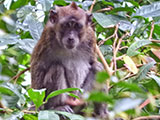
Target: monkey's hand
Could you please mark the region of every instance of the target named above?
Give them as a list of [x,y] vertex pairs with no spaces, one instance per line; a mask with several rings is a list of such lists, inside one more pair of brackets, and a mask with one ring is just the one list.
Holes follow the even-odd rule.
[[84,101],[81,99],[77,99],[72,97],[68,97],[65,102],[67,104],[73,106],[79,106],[84,104]]

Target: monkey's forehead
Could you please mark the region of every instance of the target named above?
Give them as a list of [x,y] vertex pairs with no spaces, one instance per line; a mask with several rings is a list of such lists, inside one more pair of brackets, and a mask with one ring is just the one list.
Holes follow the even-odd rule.
[[73,16],[77,19],[77,20],[82,19],[84,18],[85,20],[86,16],[86,12],[82,9],[78,7],[78,9],[74,9],[69,6],[64,6],[66,7],[59,7],[58,12],[60,18],[68,17]]

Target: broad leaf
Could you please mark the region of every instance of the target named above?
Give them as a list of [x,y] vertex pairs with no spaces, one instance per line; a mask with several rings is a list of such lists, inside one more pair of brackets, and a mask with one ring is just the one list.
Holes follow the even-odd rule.
[[151,62],[141,67],[139,71],[137,76],[137,80],[141,80],[145,78],[147,74],[151,67],[152,68],[154,66],[155,62]]
[[125,99],[118,100],[116,103],[115,108],[114,106],[114,111],[117,113],[131,109],[136,108],[142,101],[142,99],[138,99],[124,98]]
[[47,96],[46,101],[48,101],[48,99],[63,93],[72,92],[72,91],[81,90],[78,88],[65,88],[67,89],[63,89],[57,90],[52,92]]
[[45,89],[37,90],[35,90],[31,88],[31,89],[28,90],[28,94],[30,98],[33,102],[35,105],[37,110],[43,103],[43,101],[45,97]]
[[136,51],[136,50],[141,47],[152,43],[148,40],[139,40],[135,42],[128,48],[127,53],[128,56],[134,56],[138,54],[140,52]]
[[106,102],[113,103],[113,100],[111,96],[107,95],[107,93],[98,91],[99,92],[96,91],[94,92],[92,92],[89,97],[88,99],[89,101],[100,102]]
[[141,9],[136,10],[136,12],[137,13],[133,14],[133,16],[137,16],[150,17],[155,17],[160,16],[160,2],[157,2],[153,3],[149,5],[145,5],[140,8]]
[[105,72],[98,72],[96,75],[96,81],[100,83],[104,83],[109,77],[108,73],[104,71]]
[[156,82],[159,86],[160,88],[160,77],[157,76],[153,74],[148,76],[150,77],[156,81]]
[[21,20],[24,20],[26,16],[32,12],[35,7],[33,6],[27,5],[21,8],[17,11],[17,18]]
[[131,83],[123,82],[119,82],[117,83],[116,84],[116,85],[122,88],[124,88],[128,90],[128,91],[137,92],[142,92],[141,88],[136,84],[132,83],[131,85]]
[[51,1],[53,0],[39,0],[39,1],[42,5],[44,11],[49,11],[51,7],[53,2]]
[[30,33],[33,38],[33,39],[38,41],[40,38],[43,30],[43,26],[42,23],[37,20],[34,16],[29,14],[30,15],[27,15],[25,20],[25,24],[28,24],[29,30]]
[[50,111],[44,110],[46,111],[40,111],[38,115],[38,120],[60,120],[59,116],[57,114],[56,115],[54,111]]
[[19,101],[22,103],[20,104],[24,104],[26,99],[25,99],[24,95],[20,93],[19,88],[20,90],[20,86],[9,83],[5,83],[0,86],[3,87],[11,91],[16,95],[19,97]]
[[115,25],[121,22],[122,21],[126,21],[126,19],[124,17],[116,15],[108,15],[101,13],[93,13],[93,16],[100,25],[104,28],[110,27]]
[[37,41],[32,39],[23,39],[24,40],[20,40],[18,43],[20,44],[19,47],[28,53],[31,54],[35,45],[36,45]]
[[0,36],[0,46],[2,46],[10,44],[10,45],[15,44],[19,41],[19,36],[17,35],[7,35],[3,36]]
[[24,114],[23,118],[25,119],[23,120],[38,120],[38,119],[35,115],[31,114]]
[[129,56],[124,56],[123,59],[125,63],[127,68],[132,72],[135,74],[139,71],[138,70],[135,63],[133,61]]
[[70,119],[68,120],[87,120],[85,118],[79,115],[73,114],[66,112],[59,111],[55,111],[56,113],[67,117],[68,118]]

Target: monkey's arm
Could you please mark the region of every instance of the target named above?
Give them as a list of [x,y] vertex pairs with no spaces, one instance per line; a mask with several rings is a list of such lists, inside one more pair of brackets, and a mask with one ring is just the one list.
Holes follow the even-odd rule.
[[32,64],[31,67],[31,87],[35,89],[40,89],[44,88],[43,81],[43,80],[45,76],[45,71],[44,66],[43,68],[41,63],[34,63],[36,64]]
[[102,71],[103,69],[103,67],[101,63],[97,61],[94,61],[92,64],[92,65],[88,74],[83,85],[82,84],[82,88],[86,91],[89,91],[93,89],[94,85],[93,86],[94,82],[96,73]]

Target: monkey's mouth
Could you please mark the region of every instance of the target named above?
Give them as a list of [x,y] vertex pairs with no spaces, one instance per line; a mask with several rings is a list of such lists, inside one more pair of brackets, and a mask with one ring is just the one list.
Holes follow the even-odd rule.
[[67,47],[65,48],[70,49],[72,49],[76,46],[72,44],[69,44],[65,46]]

